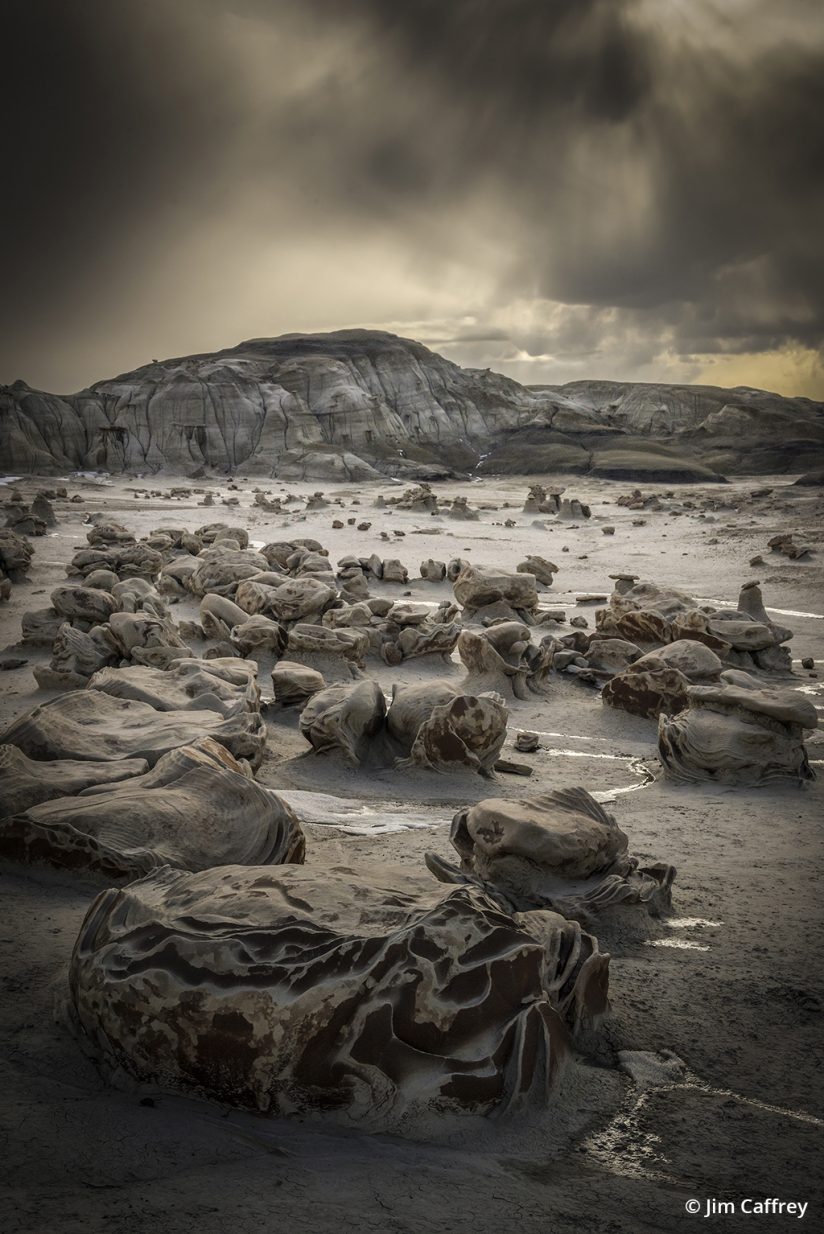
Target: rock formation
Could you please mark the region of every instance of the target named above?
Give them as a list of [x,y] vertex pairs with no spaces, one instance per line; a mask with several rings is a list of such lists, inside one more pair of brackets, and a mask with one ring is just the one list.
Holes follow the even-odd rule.
[[179,747],[160,757],[151,771],[112,783],[103,780],[74,796],[60,796],[33,806],[0,823],[0,855],[18,861],[39,862],[101,874],[110,879],[132,879],[165,865],[196,871],[228,864],[270,865],[303,860],[304,836],[296,817],[285,803],[253,782],[222,746],[208,737],[194,745]]
[[271,674],[273,687],[274,701],[282,707],[302,706],[314,695],[325,688],[326,682],[321,673],[302,664],[284,659],[275,664]]
[[539,694],[545,691],[547,679],[552,668],[556,643],[551,635],[534,644],[530,641],[531,629],[521,623],[504,621],[482,631],[462,630],[457,641],[458,652],[468,672],[461,686],[466,692],[475,694],[494,691],[523,700],[530,698],[530,693]]
[[452,583],[456,601],[463,607],[465,620],[480,622],[485,618],[527,621],[531,621],[537,611],[538,597],[535,575],[522,572],[510,572],[471,565],[467,562],[456,563],[459,572]]
[[0,451],[8,468],[23,472],[81,469],[195,472],[208,467],[292,479],[364,480],[387,474],[422,480],[473,469],[527,473],[564,470],[638,479],[719,480],[725,471],[791,471],[801,453],[814,469],[824,461],[824,433],[821,404],[750,390],[586,382],[559,387],[525,387],[499,374],[463,369],[415,342],[376,331],[353,330],[322,334],[251,340],[215,353],[158,361],[71,395],[59,396],[34,390],[21,381],[0,389]]
[[[642,581],[616,590],[610,597],[609,608],[596,610],[597,631],[602,635],[621,638],[645,648],[657,648],[673,643],[692,640],[704,644],[727,666],[747,671],[786,674],[790,671],[791,657],[785,645],[792,637],[792,631],[771,621],[766,612],[758,583],[751,581],[742,587],[736,609],[723,608],[701,603],[679,589]],[[667,662],[677,669],[675,652]]]
[[33,555],[33,550],[26,539],[12,530],[0,527],[0,598],[9,599],[12,583],[22,582],[25,578]]
[[339,749],[350,763],[358,767],[369,753],[372,740],[382,730],[386,714],[386,703],[380,687],[370,679],[355,683],[332,685],[313,693],[300,715],[300,731],[316,753],[324,753]]
[[631,664],[622,672],[614,676],[604,685],[601,696],[606,705],[646,718],[653,718],[682,711],[687,702],[688,679],[678,669],[668,665],[653,652]]
[[550,912],[509,915],[474,887],[447,891],[433,883],[415,885],[406,867],[381,871],[292,866],[260,868],[234,865],[195,874],[165,869],[125,888],[104,891],[90,908],[75,947],[70,970],[71,1011],[85,1045],[108,1073],[119,1071],[169,1089],[270,1115],[319,1114],[377,1130],[408,1130],[416,1117],[546,1106],[576,1034],[597,1021],[606,1008],[608,960],[579,926]]
[[461,467],[471,464],[473,452],[464,442],[487,440],[490,434],[534,413],[543,401],[515,382],[499,375],[462,369],[416,343],[378,332],[356,331],[255,340],[218,353],[157,362],[67,397],[43,394],[19,382],[0,391],[0,447],[7,466],[26,472],[59,469],[149,470],[163,467],[183,472],[205,466],[292,478],[367,479],[378,475],[369,460],[396,474],[443,474],[442,457]]
[[32,807],[61,796],[73,796],[94,785],[109,784],[143,774],[149,768],[145,759],[124,759],[112,761],[78,760],[61,759],[48,761],[31,759],[13,744],[0,745],[0,817],[24,812]]
[[132,666],[104,669],[94,674],[88,682],[88,689],[98,690],[120,699],[135,699],[162,712],[182,710],[212,710],[224,716],[233,715],[241,705],[253,713],[260,709],[260,692],[255,680],[255,664],[240,659],[231,661],[227,667],[214,660],[193,659],[178,660],[165,670],[144,666]]
[[467,695],[447,683],[394,686],[387,722],[387,732],[394,746],[401,752],[398,767],[424,766],[437,771],[447,771],[470,768],[485,776],[491,775],[505,740],[508,711],[503,699],[495,693]]
[[688,687],[688,708],[673,717],[660,716],[658,750],[667,778],[679,783],[714,782],[738,786],[760,786],[788,779],[803,782],[815,778],[804,745],[804,734],[817,728],[817,714],[814,706],[792,689],[764,688],[761,682],[740,671],[729,670],[722,673],[720,684]]
[[241,702],[234,712],[225,716],[213,710],[197,709],[159,711],[146,702],[119,698],[100,691],[82,689],[63,694],[40,705],[11,725],[0,737],[0,744],[14,745],[31,759],[48,761],[62,759],[111,760],[141,758],[153,766],[164,753],[208,735],[216,739],[238,758],[246,759],[255,766],[259,765],[265,743],[265,729],[259,715]]
[[824,466],[824,405],[803,397],[790,398],[755,389],[585,380],[558,386],[531,387],[547,400],[541,412],[500,439],[478,466],[479,473],[536,474],[558,471],[588,473],[606,478],[671,482],[716,481],[725,474],[771,474],[797,471],[800,457],[813,469]]
[[611,815],[582,788],[573,788],[522,799],[487,799],[455,814],[449,836],[460,857],[460,869],[429,852],[426,857],[428,868],[442,881],[474,884],[512,911],[550,908],[568,918],[586,920],[614,905],[642,904],[655,916],[670,906],[674,868],[663,863],[640,868],[638,859],[628,855],[628,840]]
[[470,770],[490,777],[506,737],[507,708],[498,694],[467,695],[447,682],[393,686],[389,711],[382,691],[376,682],[366,679],[359,682],[333,685],[313,693],[300,716],[300,730],[317,754],[338,750],[354,766],[411,768],[417,766],[443,772]]

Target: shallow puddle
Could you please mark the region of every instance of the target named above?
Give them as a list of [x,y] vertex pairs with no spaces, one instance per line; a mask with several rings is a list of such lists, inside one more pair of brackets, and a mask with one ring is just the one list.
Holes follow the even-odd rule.
[[709,945],[698,943],[692,940],[663,938],[662,939],[646,940],[643,945],[653,947],[660,947],[676,949],[703,951],[705,952],[710,950]]
[[293,809],[303,823],[334,827],[349,834],[366,836],[395,833],[411,829],[436,827],[445,821],[449,811],[434,809],[428,810],[408,809],[397,803],[371,805],[360,799],[349,800],[326,794],[299,790],[277,789],[271,791]]
[[544,747],[542,752],[550,756],[557,757],[564,756],[581,758],[631,762],[631,756],[624,756],[586,751],[579,751],[561,748],[548,747]]
[[[766,611],[774,613],[781,616],[807,618],[814,619],[824,619],[824,614],[813,613],[809,612],[790,610],[784,610],[766,605],[764,606]],[[700,604],[711,604],[718,607],[733,608],[737,608],[737,601],[732,601],[722,600],[715,598],[708,598],[696,597],[696,602]]]
[[[651,940],[646,940],[643,945],[648,946],[708,952],[711,948],[709,944],[686,938],[670,936]],[[666,918],[663,923],[666,928],[672,931],[717,928],[724,924],[720,921],[706,919],[698,917]]]

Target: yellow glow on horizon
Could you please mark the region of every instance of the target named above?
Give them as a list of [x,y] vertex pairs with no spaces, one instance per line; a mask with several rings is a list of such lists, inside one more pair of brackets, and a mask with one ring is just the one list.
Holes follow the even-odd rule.
[[726,387],[745,386],[768,390],[787,396],[802,396],[817,400],[824,400],[824,360],[821,353],[812,349],[798,347],[753,354],[720,355],[702,358],[703,367],[691,380],[696,384],[708,384]]

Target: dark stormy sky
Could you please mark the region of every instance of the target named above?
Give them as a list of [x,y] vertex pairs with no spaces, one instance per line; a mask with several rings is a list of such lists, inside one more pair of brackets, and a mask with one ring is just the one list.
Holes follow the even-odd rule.
[[62,393],[157,358],[230,346],[244,338],[352,326],[384,328],[420,339],[461,363],[498,369],[529,383],[593,377],[748,384],[824,398],[824,9],[820,0],[401,0],[3,0],[2,260],[1,382],[16,378]]

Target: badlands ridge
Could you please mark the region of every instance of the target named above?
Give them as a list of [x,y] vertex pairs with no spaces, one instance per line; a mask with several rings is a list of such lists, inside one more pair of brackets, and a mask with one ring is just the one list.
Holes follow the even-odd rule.
[[386,476],[428,480],[479,474],[573,473],[653,482],[711,481],[733,474],[777,474],[795,471],[800,457],[806,471],[824,467],[824,404],[745,388],[580,381],[561,386],[527,387],[489,370],[463,369],[416,342],[378,331],[347,330],[331,333],[251,340],[218,352],[157,361],[70,395],[47,394],[19,381],[0,389],[0,449],[5,467],[17,472],[62,473],[69,469],[197,474],[211,469],[298,480],[358,481]]

